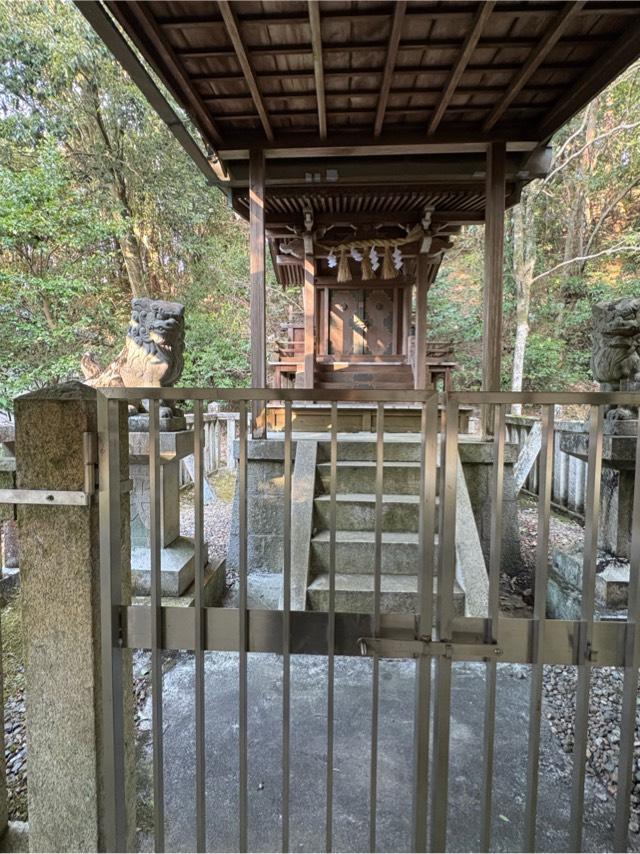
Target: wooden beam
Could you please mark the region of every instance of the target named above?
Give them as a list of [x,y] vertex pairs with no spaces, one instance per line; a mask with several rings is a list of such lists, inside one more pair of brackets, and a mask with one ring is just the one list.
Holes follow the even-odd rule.
[[376,113],[374,125],[374,136],[379,136],[382,129],[386,109],[401,38],[402,30],[407,4],[406,0],[396,0],[392,25],[388,45],[384,71]]
[[[266,388],[266,292],[265,269],[265,161],[261,152],[254,150],[251,154],[250,195],[250,309],[251,344],[250,356],[251,368],[251,385],[255,388]],[[257,410],[254,402],[254,426],[259,426],[261,410]]]
[[315,380],[315,314],[316,304],[315,281],[316,266],[314,256],[313,239],[311,233],[305,233],[304,238],[305,257],[304,264],[303,306],[304,312],[304,367],[303,388],[313,389]]
[[[568,93],[560,98],[556,106],[546,114],[539,128],[541,138],[546,139],[577,112],[583,108],[587,102],[601,92],[614,78],[620,74],[637,58],[640,41],[640,19],[630,23],[621,36],[609,50],[605,52],[591,68],[573,85]],[[637,6],[633,4],[637,13]]]
[[[359,24],[370,24],[390,18],[394,11],[389,6],[386,10],[379,12],[368,9],[361,11],[350,9],[335,9],[323,15],[322,19],[328,22],[353,22]],[[307,22],[305,15],[284,12],[271,14],[250,13],[237,18],[240,26],[247,24],[269,27],[276,26],[304,26]],[[418,23],[426,23],[430,21],[458,21],[462,23],[473,20],[474,10],[465,8],[458,10],[444,8],[430,11],[408,10],[406,16],[408,20]],[[168,16],[158,20],[159,25],[167,30],[213,28],[222,26],[222,20],[205,14],[200,16],[178,17]],[[500,15],[523,18],[556,12],[557,6],[553,1],[545,4],[536,3],[535,7],[529,8],[523,7],[521,3],[510,4],[501,2]],[[617,5],[610,0],[600,3],[590,2],[581,14],[590,15],[637,15],[637,10],[632,3]]]
[[[263,92],[263,100],[267,105],[277,101],[295,102],[316,97],[315,88],[293,93],[273,92]],[[442,86],[424,86],[406,87],[391,87],[388,97],[403,96],[437,95],[443,92]],[[507,85],[485,85],[481,86],[457,86],[454,94],[483,95],[498,95],[503,94],[509,89]],[[366,89],[358,89],[357,93],[341,90],[325,90],[325,100],[333,98],[346,98],[372,96],[379,96],[379,87]],[[206,104],[222,103],[241,100],[251,100],[251,96],[225,93],[215,94],[201,93],[203,100]],[[523,91],[529,91],[537,93],[554,93],[567,89],[566,83],[559,84],[535,84],[523,87]],[[220,79],[209,75],[203,76],[194,75],[191,79],[196,81],[215,84]],[[308,74],[308,80],[314,80],[314,74]],[[259,76],[262,83],[265,79],[263,74]],[[330,74],[324,74],[325,79]],[[288,79],[293,75],[287,74]]]
[[[268,45],[247,46],[252,57],[303,56],[307,57],[312,54],[312,45],[308,42],[284,42]],[[407,39],[399,43],[397,48],[398,52],[439,51],[460,51],[465,43],[463,39],[441,38],[443,39]],[[377,41],[357,41],[324,43],[323,54],[334,54],[355,53],[364,54],[388,52],[389,41],[379,40]],[[528,49],[535,48],[538,42],[530,37],[502,37],[481,39],[478,43],[478,48],[488,50],[513,49]],[[194,47],[177,49],[177,54],[184,59],[227,59],[234,57],[234,51],[227,47]],[[605,46],[611,39],[611,34],[562,39],[561,43],[568,48],[584,46],[595,47]],[[428,74],[429,67],[422,69]],[[217,0],[220,4],[228,0]]]
[[[503,304],[503,271],[505,192],[505,148],[503,143],[493,143],[487,149],[485,242],[484,253],[483,320],[482,363],[482,391],[500,391],[501,367],[503,326],[502,322]],[[493,413],[486,406],[483,410],[482,431],[484,436],[492,434]]]
[[529,126],[524,129],[521,123],[517,127],[501,128],[494,133],[486,134],[479,131],[477,125],[461,125],[453,132],[441,130],[430,139],[426,140],[424,132],[406,131],[385,132],[377,139],[350,131],[331,134],[324,144],[320,143],[316,134],[283,132],[273,143],[265,145],[263,135],[250,132],[231,134],[225,139],[225,145],[217,153],[226,163],[235,160],[247,160],[251,148],[264,149],[265,157],[275,159],[318,157],[348,157],[367,156],[441,154],[449,155],[485,152],[487,143],[503,140],[508,143],[508,151],[529,151],[539,146],[539,141]]
[[267,111],[264,105],[258,84],[241,36],[239,30],[236,17],[228,0],[219,0],[218,5],[236,56],[241,68],[264,130],[268,140],[272,141],[274,137]]
[[556,18],[543,37],[533,49],[527,61],[512,82],[507,94],[496,106],[483,125],[483,131],[489,131],[498,122],[527,81],[543,62],[545,58],[550,52],[560,39],[563,31],[567,25],[581,10],[585,4],[585,0],[569,0],[563,6]]
[[[324,69],[325,80],[347,80],[357,77],[383,76],[384,66]],[[448,75],[452,69],[448,63],[428,66],[414,65],[396,66],[394,73],[395,77],[422,75]],[[245,82],[243,74],[225,72],[213,75],[210,71],[191,75],[192,80],[202,82],[225,83]],[[521,64],[513,62],[509,63],[481,64],[468,64],[466,72],[481,73],[493,72],[506,73],[520,70]],[[577,61],[543,66],[545,72],[553,73],[583,69],[584,65]],[[287,80],[314,80],[314,72],[310,70],[286,70]],[[259,75],[260,81],[282,81],[282,71],[261,71]],[[492,91],[498,88],[502,91],[509,87],[503,85],[497,87],[492,85],[481,91]],[[468,87],[467,95],[478,91],[477,87]],[[378,94],[379,90],[375,89],[373,94]],[[435,87],[437,91],[441,91],[441,87]],[[393,88],[390,94],[395,94]]]
[[482,32],[487,20],[491,14],[495,5],[495,0],[488,0],[480,3],[471,29],[466,39],[457,61],[445,86],[440,100],[433,114],[428,127],[428,134],[434,134],[455,92],[473,53],[476,48]]
[[414,388],[420,390],[425,390],[427,381],[426,370],[426,345],[427,323],[427,297],[429,285],[429,275],[431,264],[430,260],[424,255],[420,255],[417,262],[416,295],[415,335],[414,350]]
[[324,70],[321,25],[320,16],[320,7],[319,0],[308,0],[309,23],[311,32],[314,72],[319,127],[320,139],[326,139],[327,133],[325,95]]
[[346,282],[338,282],[336,277],[321,275],[316,275],[315,280],[316,286],[320,286],[332,288],[343,289],[356,288],[360,289],[379,288],[388,288],[403,287],[413,282],[405,277],[401,277],[394,279],[377,279],[363,280],[357,277]]

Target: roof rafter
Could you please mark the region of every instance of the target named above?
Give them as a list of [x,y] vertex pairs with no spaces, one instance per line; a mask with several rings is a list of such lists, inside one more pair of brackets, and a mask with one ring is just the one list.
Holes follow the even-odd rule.
[[272,141],[274,136],[268,114],[262,98],[254,72],[248,57],[247,52],[240,34],[236,17],[228,0],[219,0],[218,5],[225,24],[226,29],[233,46],[234,50],[247,84],[264,130],[268,140]]
[[484,123],[483,130],[488,131],[495,125],[504,114],[513,100],[531,76],[539,67],[543,63],[544,59],[560,39],[563,31],[568,23],[580,12],[585,4],[585,0],[569,0],[563,6],[560,12],[541,40],[532,51],[528,59],[511,84],[505,96],[496,106]]
[[431,118],[428,128],[428,134],[433,134],[437,128],[454,94],[480,38],[484,25],[491,14],[495,5],[495,0],[488,0],[480,3],[471,29],[465,41],[459,57],[443,90],[441,98]]
[[149,50],[156,50],[164,61],[169,72],[172,76],[173,80],[162,78],[165,83],[175,97],[177,88],[183,94],[189,105],[190,111],[197,124],[214,144],[221,144],[222,138],[206,106],[197,92],[193,90],[188,77],[174,50],[165,43],[156,21],[149,8],[145,3],[133,2],[126,4],[124,8],[118,3],[111,9],[119,23],[123,23],[121,12],[131,13],[124,20],[133,20],[134,25],[142,26],[147,36],[147,59]]
[[407,4],[406,0],[398,0],[394,8],[394,15],[388,44],[386,60],[374,125],[374,136],[379,136],[382,128],[398,52],[402,30]]
[[319,0],[308,0],[309,22],[311,34],[314,71],[320,138],[326,140],[327,132],[325,94],[324,72],[323,55]]

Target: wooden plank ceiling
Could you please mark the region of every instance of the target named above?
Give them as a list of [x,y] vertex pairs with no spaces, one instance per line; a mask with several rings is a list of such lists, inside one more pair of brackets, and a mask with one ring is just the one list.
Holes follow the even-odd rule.
[[488,141],[501,140],[508,145],[507,204],[517,201],[520,185],[540,173],[540,164],[529,159],[569,119],[640,54],[640,2],[629,0],[441,2],[366,0],[270,0],[237,2],[194,0],[108,0],[104,3],[198,128],[210,152],[216,153],[229,179],[229,193],[235,210],[247,217],[248,150],[263,149],[267,160],[267,226],[300,226],[304,209],[326,218],[349,213],[373,221],[413,222],[426,207],[451,214],[450,224],[484,219],[484,149]]

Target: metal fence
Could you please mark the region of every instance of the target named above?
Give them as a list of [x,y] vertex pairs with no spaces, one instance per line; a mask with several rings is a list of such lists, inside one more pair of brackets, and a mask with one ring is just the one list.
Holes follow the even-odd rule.
[[[334,849],[337,756],[335,739],[336,659],[361,656],[371,661],[369,741],[369,793],[364,806],[369,822],[369,849],[375,852],[378,841],[380,665],[385,658],[409,661],[416,681],[411,799],[394,801],[393,810],[406,812],[411,829],[410,851],[445,851],[464,817],[449,815],[453,662],[483,662],[485,695],[477,796],[481,804],[478,850],[490,850],[494,843],[493,786],[502,769],[495,762],[497,663],[528,664],[530,676],[524,820],[518,830],[523,851],[535,850],[545,816],[538,815],[544,666],[566,665],[577,668],[577,682],[568,850],[582,851],[591,675],[594,667],[624,667],[617,800],[611,847],[619,851],[627,848],[640,656],[637,627],[640,616],[640,452],[636,456],[629,608],[626,622],[602,622],[595,617],[595,591],[605,404],[640,404],[638,394],[525,394],[317,391],[181,389],[105,389],[99,398],[101,567],[103,605],[104,727],[109,763],[105,770],[106,842],[110,850],[124,849],[127,804],[124,799],[123,685],[126,650],[151,650],[154,849],[164,850],[166,832],[164,741],[177,735],[164,729],[163,656],[168,649],[194,652],[195,778],[195,848],[205,850],[214,805],[207,796],[206,769],[223,767],[206,749],[207,696],[217,687],[205,684],[205,652],[234,651],[237,655],[238,736],[234,760],[237,773],[237,848],[246,852],[254,791],[249,789],[249,660],[259,667],[260,653],[276,654],[281,665],[281,694],[270,702],[279,708],[281,741],[274,754],[280,767],[280,837],[275,844],[289,851],[291,824],[291,660],[318,655],[326,662],[324,773],[324,850]],[[292,401],[327,401],[331,407],[328,472],[330,509],[329,594],[327,611],[291,611],[293,430]],[[371,465],[375,497],[375,531],[371,550],[373,605],[368,613],[336,612],[336,577],[345,568],[337,562],[336,521],[341,440],[337,430],[339,403],[357,400],[377,403],[375,458]],[[541,407],[542,442],[538,473],[538,522],[534,605],[531,617],[507,618],[500,614],[500,580],[504,498],[505,415],[508,406],[517,402]],[[580,620],[548,620],[546,613],[549,538],[555,438],[554,404],[582,403],[590,407]],[[212,608],[203,606],[203,401],[224,400],[239,413],[239,595],[237,608]],[[417,613],[385,613],[381,609],[383,522],[388,445],[384,426],[387,403],[414,403],[421,415],[420,436]],[[159,398],[172,397],[194,401],[195,519],[195,608],[170,608],[161,597]],[[486,498],[492,509],[488,609],[482,618],[457,615],[454,600],[457,475],[459,464],[458,408],[465,404],[489,408],[493,415],[492,472]],[[283,608],[271,610],[248,608],[249,551],[247,547],[249,432],[245,415],[253,408],[257,415],[253,428],[259,434],[267,401],[284,399],[285,427],[282,435],[283,485]],[[150,401],[149,459],[151,491],[151,604],[134,606],[123,596],[121,539],[124,531],[119,472],[119,403],[136,396]],[[352,721],[353,737],[364,725],[360,717]]]
[[[587,496],[587,465],[584,461],[564,452],[561,447],[562,433],[585,431],[584,422],[568,420],[557,420],[554,429],[554,447],[551,503],[558,508],[563,509],[583,519]],[[521,451],[525,445],[534,425],[540,420],[532,417],[507,415],[505,419],[508,441],[517,444]],[[537,458],[524,484],[524,489],[534,495],[539,495],[540,473],[540,459]]]

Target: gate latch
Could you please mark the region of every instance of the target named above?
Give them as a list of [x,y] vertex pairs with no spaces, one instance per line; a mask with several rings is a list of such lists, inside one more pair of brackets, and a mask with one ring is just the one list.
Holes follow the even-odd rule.
[[503,654],[502,648],[492,643],[473,643],[438,641],[433,641],[427,637],[416,639],[403,639],[379,637],[359,638],[359,644],[361,655],[377,655],[383,658],[401,658],[440,657],[453,660],[461,660],[468,661],[472,660],[485,661],[497,658]]
[[97,443],[96,433],[86,432],[83,435],[84,487],[83,491],[61,490],[27,489],[0,489],[0,504],[35,504],[46,505],[89,506],[96,491]]

